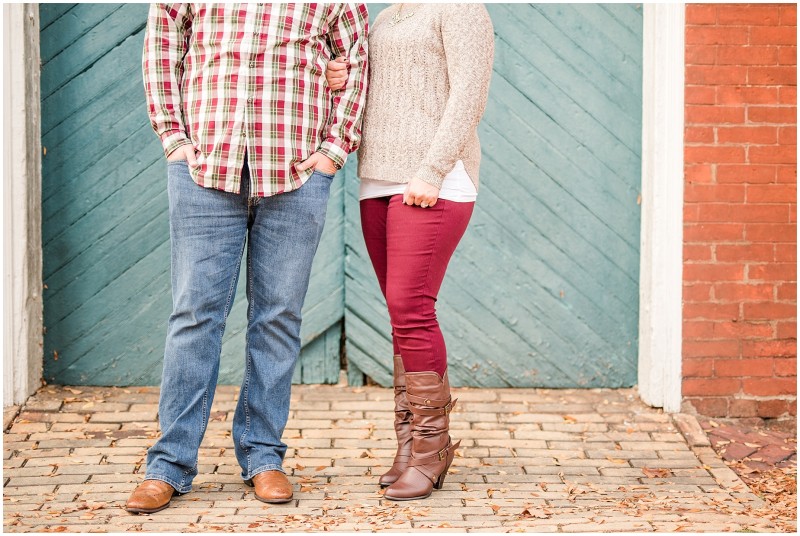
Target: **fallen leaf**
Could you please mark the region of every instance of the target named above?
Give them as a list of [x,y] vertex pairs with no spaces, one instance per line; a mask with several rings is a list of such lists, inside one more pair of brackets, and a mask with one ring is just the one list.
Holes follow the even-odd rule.
[[669,469],[659,468],[653,468],[643,467],[642,472],[649,478],[665,478],[673,475]]

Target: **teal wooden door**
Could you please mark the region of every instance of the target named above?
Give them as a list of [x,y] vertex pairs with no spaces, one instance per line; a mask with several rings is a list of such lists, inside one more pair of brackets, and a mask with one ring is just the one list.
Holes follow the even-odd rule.
[[[104,385],[152,385],[160,382],[166,323],[171,308],[166,183],[166,166],[159,143],[148,123],[141,74],[141,53],[148,5],[144,4],[41,4],[43,183],[42,187],[45,323],[44,378],[51,383]],[[325,230],[313,270],[312,280],[303,313],[303,351],[294,381],[310,383],[336,382],[339,376],[343,304],[343,182],[337,179],[331,196]],[[220,383],[239,383],[244,370],[245,278],[241,279],[224,338]]]
[[[635,385],[637,349],[642,32],[640,5],[488,4],[496,34],[496,58],[488,108],[480,129],[483,151],[481,189],[471,225],[451,264],[437,308],[449,350],[451,382],[461,386],[617,387]],[[159,383],[166,322],[170,310],[168,225],[164,158],[146,117],[140,61],[147,5],[45,4],[41,5],[44,276],[45,285],[45,380],[65,384],[150,385]],[[354,156],[336,180],[304,310],[303,351],[295,382],[336,382],[341,366],[343,328],[349,380],[356,385],[364,381],[365,374],[384,385],[390,385],[391,357],[388,316],[361,239]],[[244,290],[240,285],[224,339],[220,383],[239,383],[243,369]],[[369,4],[372,19],[386,5]]]
[[[640,5],[542,4],[487,4],[496,32],[495,62],[489,102],[480,130],[483,152],[480,192],[470,227],[451,263],[436,307],[448,349],[450,379],[453,384],[478,386],[619,387],[635,385],[637,360],[642,37],[642,13]],[[346,202],[346,308],[347,354],[354,379],[359,369],[383,385],[391,385],[391,354],[388,317],[361,238],[356,183],[350,182]]]

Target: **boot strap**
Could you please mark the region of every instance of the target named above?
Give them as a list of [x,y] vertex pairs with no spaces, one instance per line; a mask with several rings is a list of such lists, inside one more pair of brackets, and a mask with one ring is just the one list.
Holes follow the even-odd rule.
[[460,440],[454,444],[450,439],[448,446],[434,454],[423,458],[417,458],[412,455],[411,460],[408,464],[409,467],[414,466],[425,465],[445,460],[450,452],[456,449],[460,444]]
[[440,407],[444,406],[450,402],[451,397],[445,400],[440,400],[427,397],[418,396],[412,393],[407,392],[406,396],[409,401],[419,405],[428,406]]
[[443,415],[448,415],[453,409],[457,403],[458,399],[450,400],[442,407],[421,407],[413,404],[409,404],[409,408],[412,413],[420,415],[432,416]]

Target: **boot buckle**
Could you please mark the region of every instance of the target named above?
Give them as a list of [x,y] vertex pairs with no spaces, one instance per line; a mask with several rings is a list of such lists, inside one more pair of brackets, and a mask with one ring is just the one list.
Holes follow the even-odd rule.
[[440,461],[445,459],[448,448],[446,447],[438,452],[437,454]]

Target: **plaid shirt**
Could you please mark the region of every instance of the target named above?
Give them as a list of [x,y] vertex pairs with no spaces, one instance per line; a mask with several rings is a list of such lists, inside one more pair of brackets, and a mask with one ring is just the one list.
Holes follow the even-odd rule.
[[[197,166],[189,167],[194,181],[201,186],[238,193],[246,151],[250,173],[250,196],[269,196],[298,189],[314,170],[298,171],[295,166],[317,151],[332,159],[338,168],[344,164],[347,154],[357,149],[367,81],[367,43],[368,13],[364,4],[252,4],[151,4],[143,52],[143,74],[150,119],[167,155],[182,145],[192,144],[197,154]],[[337,55],[349,59],[349,73],[346,87],[336,92],[329,91],[324,74],[327,61]]]

